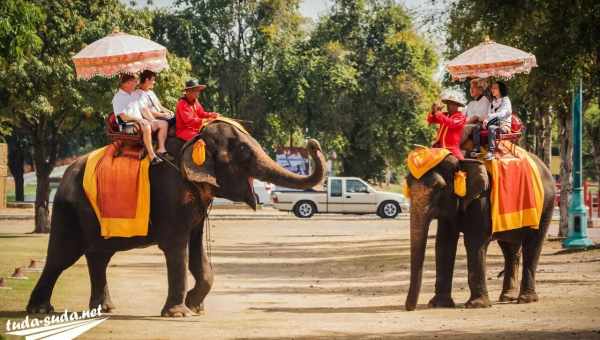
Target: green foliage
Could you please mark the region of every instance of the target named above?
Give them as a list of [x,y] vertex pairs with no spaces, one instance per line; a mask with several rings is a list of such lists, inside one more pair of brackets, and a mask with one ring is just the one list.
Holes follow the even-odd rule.
[[18,62],[26,56],[39,50],[42,43],[41,39],[37,34],[37,26],[41,24],[45,19],[41,8],[37,5],[24,0],[5,0],[0,3],[0,66],[4,63]]
[[[438,89],[432,80],[432,75],[437,65],[437,58],[431,46],[415,33],[409,17],[401,6],[386,1],[370,2],[368,6],[360,1],[341,1],[336,3],[331,14],[322,19],[312,36],[311,44],[320,52],[320,57],[325,59],[325,64],[313,74],[316,82],[313,93],[308,98],[317,100],[316,106],[325,108],[318,117],[307,116],[307,126],[321,132],[325,141],[330,137],[336,139],[344,135],[344,147],[340,155],[342,159],[345,174],[373,178],[382,178],[386,168],[398,168],[413,143],[427,143],[429,133],[423,122],[423,112]],[[319,105],[319,100],[326,105]],[[363,24],[356,25],[357,20]],[[316,123],[310,122],[311,117]]]
[[175,107],[178,100],[182,95],[186,79],[187,80],[192,76],[190,75],[191,69],[191,65],[188,59],[179,57],[173,54],[168,54],[169,69],[159,73],[155,87],[155,91],[158,97],[160,98],[162,105],[175,112]]

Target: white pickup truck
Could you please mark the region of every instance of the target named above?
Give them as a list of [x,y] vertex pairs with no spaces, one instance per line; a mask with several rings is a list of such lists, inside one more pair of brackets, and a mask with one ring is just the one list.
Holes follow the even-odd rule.
[[296,216],[302,218],[308,218],[317,213],[376,214],[382,218],[394,218],[401,212],[408,212],[409,207],[407,199],[401,194],[377,191],[360,178],[352,177],[329,177],[326,182],[324,190],[307,190],[303,191],[291,189],[276,188],[271,194],[273,205],[276,209],[287,211],[293,211]]

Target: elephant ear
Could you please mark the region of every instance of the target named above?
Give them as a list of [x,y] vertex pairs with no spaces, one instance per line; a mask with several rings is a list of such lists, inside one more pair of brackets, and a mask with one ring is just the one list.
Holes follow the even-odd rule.
[[182,149],[180,162],[180,166],[182,174],[187,180],[200,184],[208,184],[216,188],[219,187],[215,173],[215,162],[212,150],[212,144],[208,143],[199,136],[196,136],[185,144]]
[[470,204],[490,188],[489,176],[485,167],[482,161],[466,159],[459,162],[460,170],[466,173],[466,195],[461,198],[460,206],[462,211],[465,211]]

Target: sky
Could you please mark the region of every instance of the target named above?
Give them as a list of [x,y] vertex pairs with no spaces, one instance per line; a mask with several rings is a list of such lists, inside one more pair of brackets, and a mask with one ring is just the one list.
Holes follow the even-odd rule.
[[323,14],[327,9],[329,5],[329,0],[304,0],[300,6],[300,10],[303,15],[307,17],[310,17],[314,19],[318,18],[319,14]]

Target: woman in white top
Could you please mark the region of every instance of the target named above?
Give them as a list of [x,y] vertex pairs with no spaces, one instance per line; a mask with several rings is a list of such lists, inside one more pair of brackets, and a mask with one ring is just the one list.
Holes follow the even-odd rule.
[[165,147],[168,129],[168,124],[167,119],[171,117],[173,113],[162,106],[156,95],[152,90],[154,86],[156,78],[156,73],[145,69],[140,75],[140,81],[137,90],[133,93],[137,98],[137,102],[145,119],[149,121],[153,128],[153,131],[158,130],[157,136],[158,146],[157,153],[160,158],[173,158],[168,153]]
[[510,132],[511,127],[512,107],[508,94],[507,86],[503,82],[497,81],[491,87],[492,96],[493,97],[487,119],[483,122],[485,127],[487,125],[488,133],[488,152],[486,156],[487,161],[494,158],[495,143],[496,137],[499,132],[506,133]]

